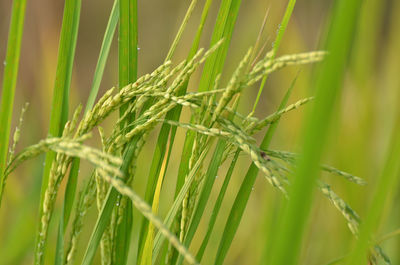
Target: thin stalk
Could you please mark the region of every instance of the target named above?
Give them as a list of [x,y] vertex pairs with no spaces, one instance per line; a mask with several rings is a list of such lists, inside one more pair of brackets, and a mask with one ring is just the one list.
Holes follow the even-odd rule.
[[[218,74],[220,74],[224,65],[228,49],[239,10],[241,0],[222,0],[214,29],[210,45],[211,46],[223,39],[224,41],[219,49],[209,57],[209,58],[205,63],[203,71],[198,90],[199,92],[208,91],[212,89],[215,80]],[[186,135],[179,170],[175,194],[178,194],[184,182],[189,169],[189,161],[191,156],[195,133],[189,131]]]
[[377,240],[376,244],[379,245],[383,242],[387,240],[397,236],[400,235],[400,229],[397,229],[393,231],[384,235]]
[[[109,224],[113,210],[117,202],[119,195],[118,191],[112,187],[109,191],[106,198],[102,209],[98,217],[88,244],[82,263],[82,265],[88,265],[92,264],[95,255],[103,234],[105,230]],[[130,165],[134,156],[136,145],[138,139],[136,136],[128,145],[124,153],[123,158],[123,163],[120,170],[123,175],[127,176]]]
[[[194,166],[188,174],[187,180],[182,187],[181,191],[179,193],[176,197],[174,202],[169,211],[164,221],[167,226],[167,228],[171,228],[181,206],[186,194],[194,180],[195,176],[197,173],[201,165],[212,145],[214,139],[211,138],[205,148],[200,155]],[[155,242],[153,250],[153,265],[155,264],[154,262],[160,253],[165,238],[163,236],[159,231],[155,238]]]
[[94,104],[96,98],[98,94],[99,89],[102,79],[112,42],[115,32],[119,19],[119,0],[115,0],[112,8],[106,28],[103,39],[95,71],[89,96],[86,105],[84,113],[86,113],[91,110]]
[[[277,234],[275,228],[278,222],[278,218],[279,208],[282,204],[281,200],[283,199],[281,198],[277,198],[277,202],[274,204],[273,209],[273,214],[274,216],[273,221],[272,219],[268,228],[268,232],[269,237],[265,244],[264,255],[267,258],[263,259],[263,260],[265,264],[269,264],[268,263],[270,257],[269,253],[273,247],[273,238],[275,238]],[[283,99],[278,109],[278,111],[284,109],[287,104],[287,103],[292,92],[298,77],[298,75],[297,75]],[[270,143],[278,125],[280,118],[277,119],[277,120],[270,124],[270,127],[268,128],[268,132],[266,136],[267,141]]]
[[[278,33],[274,43],[273,44],[272,54],[271,61],[275,58],[281,42],[293,12],[296,2],[296,0],[289,0],[289,2],[285,12],[284,16],[280,25],[279,24]],[[263,89],[264,88],[269,75],[268,74],[263,77],[253,108],[253,109],[250,115],[252,116],[255,111],[256,108],[260,99]]]
[[[118,47],[119,55],[119,89],[135,81],[137,77],[137,66],[138,42],[137,38],[138,34],[137,29],[137,1],[120,0],[119,13],[120,13],[119,32],[119,49]],[[125,106],[120,109],[120,115],[124,114]]]
[[[161,162],[166,158],[166,168],[168,165],[170,156],[176,133],[176,127],[171,127],[171,125],[164,123],[160,130],[153,156],[148,179],[146,187],[145,200],[150,203],[152,202],[157,180],[157,176],[162,176],[159,174],[162,165]],[[210,5],[211,7],[212,0],[207,0],[204,5],[201,18],[200,23],[187,59],[191,60],[198,50],[200,39],[202,35],[205,22],[208,16]],[[176,47],[187,24],[187,21],[192,13],[197,0],[192,2],[188,9],[182,24],[166,58],[166,61],[170,59],[173,55]],[[141,225],[138,248],[139,250],[139,261],[140,259],[140,253],[142,253],[143,241],[147,233],[148,227],[147,228],[148,223],[147,219],[144,219]],[[166,119],[175,121],[179,120],[182,109],[182,106],[177,106],[166,114]],[[178,92],[177,96],[185,94],[187,90],[188,82],[186,82]],[[168,140],[169,141],[168,148],[167,145]]]
[[[215,44],[223,38],[224,41],[217,51],[210,56],[205,63],[199,85],[198,90],[200,92],[208,91],[212,89],[216,78],[222,72],[231,40],[238,13],[241,5],[241,0],[222,0],[219,10],[211,39],[210,46]],[[189,162],[192,152],[195,134],[189,131],[186,135],[178,175],[175,194],[178,194],[184,182],[189,170]],[[177,254],[175,251],[173,254],[172,262],[177,259]]]
[[218,197],[215,203],[208,225],[207,231],[202,243],[197,253],[196,258],[200,263],[201,261],[207,246],[215,224],[218,214],[220,209],[229,183],[238,158],[241,151],[237,150],[231,163],[227,173],[224,179],[224,181],[220,191],[219,192]]
[[[143,252],[141,260],[141,264],[144,265],[148,264],[152,264],[152,257],[154,238],[154,225],[150,223],[150,224],[148,228],[148,232],[145,240]],[[167,161],[167,156],[165,156],[163,162],[158,179],[156,188],[153,199],[152,207],[152,211],[156,216],[158,213],[160,197],[161,190],[165,174]],[[168,150],[168,145],[167,148]]]
[[[230,247],[239,225],[252,190],[254,184],[259,170],[257,166],[253,162],[249,168],[241,185],[238,193],[236,197],[229,216],[228,221],[225,227],[219,246],[216,259],[215,264],[222,264]],[[264,137],[260,146],[260,150],[267,150],[278,125],[279,119],[270,125]],[[283,109],[287,104],[289,98],[293,90],[296,79],[295,79],[282,100],[278,109],[279,110]],[[237,152],[240,150],[238,148]],[[237,161],[232,161],[233,163]]]
[[[91,110],[95,102],[103,75],[106,63],[111,45],[119,18],[119,1],[115,0],[109,19],[104,36],[97,63],[90,93],[85,108],[84,114]],[[62,218],[60,218],[59,228],[56,251],[56,258],[55,265],[61,265],[64,257],[63,249],[64,251],[64,235],[68,224],[75,198],[80,162],[80,158],[75,158],[72,163],[66,187],[62,210]]]
[[4,170],[6,166],[12,117],[14,98],[18,72],[22,37],[26,5],[26,0],[13,0],[10,28],[9,31],[6,56],[4,63],[3,85],[0,112],[0,191],[0,208],[6,180],[4,174]]
[[[119,11],[120,15],[119,32],[119,88],[121,88],[136,81],[137,77],[138,59],[138,19],[137,0],[120,0],[120,4]],[[116,229],[115,241],[113,254],[114,264],[121,265],[126,264],[128,256],[130,243],[133,217],[133,209],[131,201],[126,201],[127,207],[124,208],[121,224],[117,224]],[[126,123],[121,124],[121,129],[135,119],[133,114],[130,118],[129,116]],[[127,106],[125,105],[120,108],[120,117],[124,114]],[[126,171],[124,176],[128,176],[128,171]]]
[[[223,200],[229,183],[238,158],[241,150],[239,148],[235,153],[234,157],[231,162],[230,166],[226,175],[224,181],[213,209],[212,214],[209,221],[207,230],[206,234],[198,251],[196,257],[197,260],[201,261],[207,246],[217,218]],[[267,11],[264,18],[262,25],[257,38],[256,43],[251,56],[250,62],[253,62],[256,56],[256,53],[260,44],[262,35],[265,27],[269,12]],[[236,110],[239,103],[240,95],[238,95],[237,100],[234,105]],[[251,65],[249,63],[248,70],[249,70]]]
[[[49,137],[59,136],[62,128],[68,115],[68,107],[69,89],[71,81],[73,64],[78,31],[81,5],[81,0],[66,0],[64,10],[62,26],[60,36],[60,40],[56,76],[53,95],[49,132]],[[40,205],[40,217],[42,214],[42,210],[45,192],[47,188],[51,165],[55,157],[55,152],[51,151],[46,154],[45,164],[43,172]],[[44,260],[44,253],[38,253],[41,255],[35,255],[35,264],[43,264]],[[41,249],[45,249],[45,246],[39,246],[38,241],[35,245],[36,250],[35,253]]]
[[173,55],[175,52],[176,48],[187,25],[188,21],[192,14],[197,3],[197,0],[192,0],[190,5],[181,24],[179,29],[171,46],[166,57],[165,62],[171,59]]
[[[189,225],[186,235],[184,239],[184,245],[189,246],[193,238],[205,209],[207,203],[220,166],[222,161],[223,156],[226,146],[226,141],[220,140],[217,144],[205,177],[203,187],[200,193],[199,198]],[[178,260],[176,264],[182,264],[183,260],[183,256],[179,256]]]
[[[258,173],[258,168],[252,163],[247,172],[236,197],[229,216],[230,221],[226,224],[216,257],[215,264],[222,264],[226,256],[238,227],[251,192],[253,186]],[[291,0],[286,9],[285,14],[282,20],[282,26],[279,30],[277,40],[277,45],[274,46],[274,55],[277,51],[291,15],[296,1]],[[268,148],[278,123],[278,120],[275,124],[270,126],[267,131],[259,148],[266,150]],[[294,81],[291,87],[286,94],[279,108],[285,107],[294,85]],[[265,76],[262,81],[261,87],[263,87],[267,79]],[[258,100],[256,98],[253,108],[253,112],[257,105]],[[240,152],[239,148],[237,152]],[[232,162],[236,164],[236,161]]]

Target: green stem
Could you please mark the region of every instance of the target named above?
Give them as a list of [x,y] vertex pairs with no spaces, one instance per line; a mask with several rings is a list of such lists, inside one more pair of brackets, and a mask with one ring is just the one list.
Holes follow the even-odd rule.
[[11,124],[15,91],[17,79],[21,46],[26,5],[26,0],[13,0],[10,28],[8,38],[6,57],[4,63],[3,85],[0,112],[0,191],[0,208],[6,180],[5,178],[4,171],[6,167],[9,142]]
[[[280,25],[279,24],[278,33],[274,43],[273,44],[272,54],[271,61],[275,58],[281,42],[293,12],[296,2],[296,0],[290,0],[286,9],[284,16]],[[250,115],[254,113],[260,99],[262,92],[264,88],[269,75],[267,74],[268,75],[264,76],[259,89],[252,111]]]

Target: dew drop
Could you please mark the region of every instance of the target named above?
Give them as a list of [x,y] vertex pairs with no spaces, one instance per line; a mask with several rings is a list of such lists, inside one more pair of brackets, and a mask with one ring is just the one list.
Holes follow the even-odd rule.
[[253,192],[255,188],[254,189],[254,185],[252,188]]
[[277,29],[276,33],[278,36],[281,26],[281,24],[279,24]]
[[139,47],[137,47],[138,52],[141,48]]
[[3,65],[7,65],[7,63],[4,59],[3,64]]
[[215,178],[218,178],[218,176],[217,174]]

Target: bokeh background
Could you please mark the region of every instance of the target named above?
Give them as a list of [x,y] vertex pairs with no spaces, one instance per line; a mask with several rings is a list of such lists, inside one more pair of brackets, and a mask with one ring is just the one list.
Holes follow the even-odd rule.
[[[366,179],[370,185],[359,187],[332,176],[321,176],[363,217],[382,164],[394,115],[399,115],[400,65],[400,0],[365,0],[359,25],[355,37],[342,95],[336,108],[336,113],[329,140],[328,150],[324,162]],[[46,137],[48,129],[52,94],[56,67],[59,36],[64,2],[47,0],[28,1],[21,54],[20,69],[14,107],[14,127],[24,102],[30,103],[22,128],[22,138],[17,150],[37,142]],[[8,179],[5,196],[0,213],[0,264],[31,264],[39,200],[42,157],[24,164]],[[139,3],[139,75],[146,74],[162,63],[189,4],[189,0],[143,0]],[[270,221],[276,213],[275,209],[279,202],[278,195],[261,175],[256,183],[239,229],[227,258],[225,264],[258,264],[271,227]],[[86,101],[89,91],[103,35],[113,1],[107,0],[83,0],[71,91],[71,109]],[[354,241],[345,221],[336,209],[317,192],[313,209],[304,241],[300,264],[326,264],[333,259],[347,254]],[[263,40],[270,49],[286,5],[286,1],[245,0],[242,4],[224,71],[225,78],[230,75],[242,56],[255,41],[266,12],[270,12]],[[278,54],[296,53],[318,49],[326,23],[331,13],[333,0],[298,1]],[[299,74],[290,102],[311,95],[310,87],[313,70],[312,66],[286,68],[270,76],[255,115],[261,118],[274,111],[283,95],[295,76]],[[250,162],[249,158],[242,155],[232,180],[205,257],[204,264],[214,259],[219,239],[231,205]],[[285,116],[282,120],[272,142],[272,149],[297,151],[304,109],[300,109]],[[175,184],[176,174],[185,131],[178,129],[177,142],[168,172],[160,213],[164,216],[172,200],[171,191]],[[203,0],[199,2],[173,60],[177,62],[185,58],[189,50],[200,17]],[[386,206],[385,219],[376,239],[400,226],[400,193],[396,192],[391,205]],[[12,0],[0,0],[0,60],[4,61]],[[117,46],[115,37],[99,94],[118,83]],[[142,154],[139,169],[133,184],[134,190],[143,195],[150,162],[143,158],[154,151],[154,141],[149,140]],[[381,245],[395,264],[400,264],[400,237],[393,237]],[[214,1],[201,45],[207,48],[218,8],[219,1]],[[241,102],[240,111],[245,114],[250,112],[258,89],[256,85],[244,93],[247,97]],[[93,209],[87,220],[82,237],[82,246],[86,245],[96,213]],[[210,201],[215,200],[222,182],[219,177]],[[191,80],[190,89],[196,89],[200,70]],[[55,245],[56,231],[54,221],[49,246]],[[53,252],[50,246],[48,253],[48,264],[52,263]],[[206,221],[213,206],[210,202],[206,216]],[[91,169],[87,165],[83,169],[82,176]],[[198,234],[204,231],[206,222],[203,222]],[[182,119],[188,119],[189,112],[184,112]],[[157,138],[156,131],[150,137]],[[0,63],[0,74],[4,64]],[[112,125],[106,121],[104,127]],[[226,169],[221,169],[221,175]]]

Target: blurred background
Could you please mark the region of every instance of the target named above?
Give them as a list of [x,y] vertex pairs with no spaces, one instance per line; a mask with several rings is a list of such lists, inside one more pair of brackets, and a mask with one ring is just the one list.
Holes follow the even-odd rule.
[[[363,6],[342,94],[338,104],[324,163],[331,165],[366,179],[370,185],[360,187],[332,176],[322,176],[342,198],[346,201],[363,217],[375,182],[380,172],[394,116],[399,115],[400,65],[400,0],[365,0]],[[57,59],[57,53],[64,1],[38,0],[32,1],[28,0],[14,110],[14,128],[25,101],[31,103],[25,116],[18,151],[45,138],[48,130],[51,102]],[[31,264],[38,209],[40,186],[42,156],[33,161],[28,161],[9,177],[0,214],[0,264]],[[139,0],[139,75],[146,74],[162,63],[190,3],[188,0]],[[86,102],[106,25],[113,1],[83,0],[71,91],[70,109],[74,109],[78,104]],[[274,189],[260,176],[257,181],[237,234],[224,264],[258,264],[271,226],[267,221],[275,214],[273,210],[279,199]],[[331,260],[347,254],[354,241],[344,219],[326,198],[317,193],[303,247],[300,264],[326,264]],[[276,1],[245,0],[242,4],[225,67],[223,81],[229,76],[249,47],[254,44],[266,12],[270,11],[263,40],[270,48],[288,1]],[[320,45],[321,35],[332,10],[332,0],[298,1],[279,51],[279,55],[316,50]],[[288,87],[298,72],[299,77],[289,103],[311,95],[309,88],[312,81],[313,66],[288,67],[271,75],[264,90],[255,116],[263,118],[275,110]],[[214,258],[225,221],[239,186],[250,163],[250,159],[243,154],[237,167],[232,180],[203,263]],[[297,151],[304,109],[299,109],[284,116],[274,137],[271,147],[278,150]],[[177,140],[167,176],[160,213],[164,215],[173,199],[169,190],[175,186],[176,174],[185,131],[178,128]],[[175,64],[186,57],[199,22],[203,0],[199,2],[173,60]],[[386,207],[385,219],[376,239],[400,227],[400,193],[396,193],[394,202]],[[12,0],[0,0],[0,61],[4,61]],[[99,94],[117,84],[118,72],[116,38],[115,37]],[[140,167],[133,183],[134,190],[143,195],[150,162],[142,158],[154,150],[153,141],[149,140],[141,156]],[[381,245],[394,264],[400,264],[400,237],[393,237]],[[208,47],[219,3],[214,1],[201,46]],[[259,87],[255,86],[244,93],[247,97],[241,102],[240,111],[246,115],[250,112]],[[82,238],[82,246],[86,245],[96,213],[93,209],[87,219]],[[200,70],[191,79],[189,90],[196,90]],[[217,182],[210,201],[215,200],[222,182],[222,177]],[[49,246],[55,246],[56,232],[54,221]],[[48,251],[48,264],[52,264],[54,251]],[[82,176],[91,169],[88,164],[84,164]],[[205,215],[207,219],[213,206],[210,202]],[[181,118],[187,120],[190,113],[186,111]],[[203,222],[198,234],[204,231],[206,222]],[[157,138],[157,129],[150,137]],[[194,249],[199,244],[194,238]],[[0,63],[0,74],[4,64]],[[222,176],[226,169],[221,169]]]

